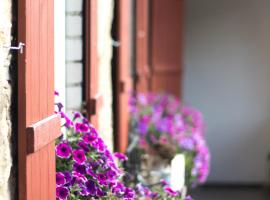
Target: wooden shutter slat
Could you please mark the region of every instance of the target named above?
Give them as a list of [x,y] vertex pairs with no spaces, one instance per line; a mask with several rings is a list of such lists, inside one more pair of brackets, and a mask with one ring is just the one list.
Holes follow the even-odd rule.
[[[29,21],[31,22],[26,24],[27,28],[29,31],[27,35],[28,36],[27,38],[28,42],[26,43],[27,47],[31,47],[30,51],[26,51],[31,59],[27,60],[27,62],[30,61],[29,66],[29,73],[26,72],[26,80],[31,80],[26,82],[28,83],[27,87],[30,91],[29,93],[36,96],[33,98],[29,96],[26,96],[27,100],[32,103],[25,108],[28,110],[28,108],[31,113],[29,121],[27,121],[27,125],[33,124],[34,123],[40,119],[40,94],[39,96],[40,88],[40,61],[39,63],[40,55],[40,44],[39,40],[40,34],[39,36],[40,30],[39,22],[40,14],[40,5],[39,1],[26,1],[30,4],[29,6],[29,10],[26,11],[32,11],[27,13],[28,16],[32,18]],[[31,27],[36,24],[36,27]]]
[[184,0],[174,0],[166,1],[160,0],[151,1],[151,9],[151,53],[151,91],[158,92],[168,92],[181,97],[181,93],[182,67],[183,63],[182,59],[183,51],[183,16]]
[[27,145],[28,153],[33,153],[39,150],[48,144],[52,142],[61,135],[60,122],[60,116],[58,115],[53,115],[51,116],[46,118],[40,121],[29,127],[28,126],[26,130],[27,138]]
[[92,0],[90,1],[85,1],[85,98],[87,114],[89,119],[94,126],[98,128],[98,111],[102,105],[102,98],[99,97],[98,88],[98,67],[97,44],[97,0]]
[[[49,186],[48,181],[49,181],[48,177],[48,173],[46,168],[42,167],[41,167],[40,172],[40,180],[42,180],[41,184],[40,185],[42,188],[41,189],[48,192],[49,194]],[[40,165],[42,166],[47,165],[45,164],[49,162],[48,158],[49,156],[47,149],[43,149],[45,148],[41,149],[40,153],[39,160]],[[41,195],[40,198],[42,200],[47,200],[46,197],[46,196]]]
[[88,101],[87,106],[88,113],[92,115],[98,115],[98,111],[100,110],[103,105],[103,98],[101,94],[98,94],[96,95]]
[[18,54],[18,148],[18,154],[19,162],[18,166],[19,182],[19,200],[38,200],[42,199],[47,200],[56,199],[55,166],[55,147],[54,138],[60,134],[60,120],[56,117],[50,120],[45,118],[54,115],[54,22],[54,0],[20,0],[18,3],[18,40],[26,44],[24,54]]
[[116,136],[115,134],[116,140],[116,150],[121,152],[125,152],[128,144],[128,132],[129,118],[128,105],[129,93],[132,88],[132,84],[130,72],[131,70],[131,44],[132,40],[131,33],[131,10],[132,0],[119,0],[117,5],[118,19],[117,26],[118,33],[117,37],[119,41],[120,45],[117,51],[118,59],[117,68],[117,78],[116,76],[117,84],[116,82],[117,109],[116,107],[117,112],[116,131]]
[[[50,35],[50,38],[48,34],[47,40],[48,44],[47,49],[48,60],[48,64],[47,71],[48,69],[47,83],[54,83],[54,67],[51,66],[54,66],[54,50],[53,52],[54,46],[54,37]],[[48,4],[47,9],[48,13],[47,18],[48,23],[48,27],[47,31],[49,35],[50,34],[54,33],[54,1],[56,0],[48,0]],[[55,91],[54,84],[47,84],[47,95],[48,93],[47,100],[48,98],[47,105],[47,112],[50,113],[46,116],[50,116],[51,115],[49,114],[54,112],[54,95],[50,95],[53,94],[54,94],[54,89]]]
[[145,92],[149,90],[150,86],[150,70],[149,55],[150,57],[149,50],[150,52],[149,45],[149,17],[150,15],[149,0],[137,0],[136,3],[136,76],[137,74],[136,81],[136,90],[140,92]]

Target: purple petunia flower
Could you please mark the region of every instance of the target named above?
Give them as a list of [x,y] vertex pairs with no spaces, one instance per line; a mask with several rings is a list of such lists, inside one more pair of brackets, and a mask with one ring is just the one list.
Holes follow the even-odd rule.
[[134,199],[136,196],[136,194],[134,190],[130,188],[127,187],[125,190],[124,197],[123,195],[124,198],[122,199],[128,199],[126,200],[130,199]]
[[121,183],[119,182],[115,182],[117,183],[112,187],[112,191],[115,196],[120,196],[124,194],[125,192],[125,186]]
[[185,137],[187,138],[183,138],[180,142],[180,146],[185,150],[193,151],[195,147],[193,139],[190,137]]
[[115,151],[114,156],[120,160],[120,161],[124,161],[128,160],[128,158],[125,154],[117,152],[116,153]]
[[97,178],[98,177],[99,184],[103,185],[107,185],[107,176],[104,174],[98,174]]
[[79,183],[83,183],[87,181],[87,179],[84,175],[79,173],[75,171],[72,172],[74,179],[75,177],[75,182]]
[[190,196],[188,196],[184,199],[187,200],[192,200],[194,199]]
[[96,182],[91,181],[93,180],[88,180],[85,184],[87,193],[93,196],[96,195],[97,191],[97,187],[95,183]]
[[59,143],[56,147],[56,155],[61,158],[69,158],[71,154],[72,150],[70,146],[69,146],[67,142],[61,142],[63,143]]
[[61,112],[63,108],[64,107],[62,103],[59,102],[59,103],[54,104],[57,106],[58,110],[58,112]]
[[91,145],[96,149],[99,151],[97,152],[104,152],[106,148],[106,147],[102,139],[101,138],[97,138]]
[[79,133],[87,133],[89,130],[89,128],[86,124],[82,123],[76,123],[75,126],[75,131]]
[[168,181],[164,180],[166,179],[161,179],[160,182],[162,186],[168,186],[169,185]]
[[97,135],[94,133],[86,133],[83,137],[83,141],[87,144],[91,144],[95,139],[96,141]]
[[97,195],[98,197],[102,197],[106,196],[107,192],[101,189],[102,188],[97,188]]
[[167,186],[167,187],[164,188],[164,191],[170,196],[175,197],[179,195],[179,192],[175,191],[171,188]]
[[69,172],[63,172],[63,173],[65,177],[66,183],[70,183],[72,179],[71,173]]
[[86,161],[86,157],[84,151],[81,149],[77,150],[74,150],[73,153],[73,159],[76,163],[81,164],[82,164]]
[[85,152],[89,152],[90,150],[87,144],[83,141],[79,141],[78,143],[78,147],[82,148]]
[[73,171],[74,171],[81,174],[86,174],[86,167],[84,165],[80,165],[76,163],[74,163],[73,166]]
[[80,112],[74,111],[73,114],[73,118],[74,120],[78,118],[81,118],[82,116]]
[[59,172],[57,172],[56,175],[56,182],[57,186],[61,186],[65,184],[66,183],[65,176],[63,173]]
[[69,190],[65,187],[57,187],[56,190],[56,195],[59,200],[67,200],[68,194],[69,194]]
[[65,121],[65,122],[64,126],[68,128],[72,127],[73,125],[73,123],[69,117],[63,112],[59,112],[61,116],[61,119],[62,117]]

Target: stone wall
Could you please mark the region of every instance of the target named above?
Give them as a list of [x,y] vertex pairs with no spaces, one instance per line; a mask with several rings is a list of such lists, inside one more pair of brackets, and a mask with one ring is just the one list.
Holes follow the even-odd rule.
[[11,41],[11,0],[1,0],[0,5],[0,153],[0,199],[7,200],[11,199],[9,188],[9,181],[11,170],[12,163],[11,148],[11,119],[10,115],[11,97],[11,87],[8,81],[9,79],[9,75],[10,57],[8,48],[3,47],[5,46],[9,46]]

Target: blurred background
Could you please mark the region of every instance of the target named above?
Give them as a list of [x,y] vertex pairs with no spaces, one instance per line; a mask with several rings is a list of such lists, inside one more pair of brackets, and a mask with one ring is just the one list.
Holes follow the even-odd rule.
[[55,34],[56,89],[61,92],[67,113],[78,109],[85,113],[97,127],[110,148],[118,151],[125,152],[129,144],[129,123],[130,115],[128,107],[128,100],[132,90],[138,93],[157,92],[166,92],[176,96],[188,105],[197,108],[203,115],[206,126],[205,137],[211,153],[211,170],[205,185],[192,191],[195,199],[203,200],[232,199],[269,199],[268,193],[270,162],[270,150],[269,146],[270,136],[270,78],[270,42],[268,38],[270,34],[270,1],[265,0],[122,0],[68,0],[64,1],[56,1],[55,12]]

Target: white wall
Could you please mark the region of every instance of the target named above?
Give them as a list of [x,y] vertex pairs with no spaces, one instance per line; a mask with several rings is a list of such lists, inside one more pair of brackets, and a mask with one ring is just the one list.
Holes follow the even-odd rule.
[[75,111],[81,111],[82,103],[82,97],[83,67],[83,41],[82,37],[83,13],[83,0],[66,0],[66,109],[68,113]]
[[56,99],[56,101],[60,101],[64,106],[64,110],[65,108],[65,90],[66,90],[65,86],[66,76],[65,55],[65,0],[56,0],[58,1],[54,1],[54,51],[54,60],[55,70],[54,74],[55,86],[55,91],[58,91],[60,94],[59,98]]
[[102,107],[99,111],[99,131],[102,137],[105,141],[109,149],[113,150],[113,141],[112,118],[112,84],[111,71],[112,65],[111,67],[112,51],[112,43],[111,32],[113,16],[114,2],[113,0],[103,0],[98,2],[98,8],[97,12],[98,16],[98,39],[97,43],[98,49],[98,90],[101,95],[103,99],[103,103]]
[[186,0],[185,64],[184,93],[185,101],[200,109],[204,114],[208,126],[207,139],[212,151],[212,172],[209,179],[210,182],[227,182],[260,183],[267,179],[267,163],[266,158],[270,148],[270,24],[270,0]]

